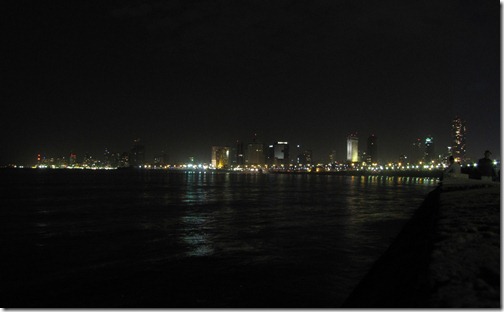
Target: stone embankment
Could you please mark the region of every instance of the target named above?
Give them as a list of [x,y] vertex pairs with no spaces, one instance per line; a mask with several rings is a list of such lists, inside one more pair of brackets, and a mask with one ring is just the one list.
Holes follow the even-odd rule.
[[429,194],[422,205],[381,258],[376,261],[372,268],[343,304],[344,308],[501,308],[500,285],[500,253],[500,183],[468,179],[452,179],[443,181],[441,185]]

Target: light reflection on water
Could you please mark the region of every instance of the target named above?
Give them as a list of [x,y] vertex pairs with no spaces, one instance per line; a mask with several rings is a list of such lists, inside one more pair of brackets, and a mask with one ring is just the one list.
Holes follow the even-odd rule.
[[[146,288],[142,298],[152,300],[156,289],[166,287],[194,289],[193,296],[202,302],[214,302],[218,306],[231,306],[237,302],[271,302],[270,294],[278,294],[275,306],[285,307],[285,303],[310,302],[312,307],[337,307],[398,233],[425,197],[437,184],[437,179],[398,177],[354,177],[301,174],[246,174],[203,172],[173,172],[120,173],[50,172],[32,181],[26,177],[11,176],[12,181],[0,182],[8,189],[7,196],[1,199],[3,225],[8,234],[2,242],[9,254],[29,254],[33,258],[24,266],[13,260],[12,280],[20,274],[38,279],[44,284],[44,274],[64,276],[70,280],[76,279],[74,272],[82,272],[92,285],[96,277],[88,272],[92,268],[113,269],[128,277],[131,272],[142,272],[139,276],[166,274],[166,278],[155,278],[163,284]],[[43,274],[31,272],[30,262],[35,260]],[[219,290],[220,295],[208,294],[205,287]],[[202,278],[187,279],[183,275],[189,273]],[[209,277],[213,272],[220,272],[218,277]],[[23,210],[16,204],[23,201]]]
[[[182,241],[186,246],[186,256],[209,256],[216,253],[221,256],[231,252],[246,251],[274,255],[278,249],[289,243],[285,236],[300,237],[297,241],[300,247],[289,246],[301,252],[304,247],[302,243],[324,245],[329,235],[341,235],[349,245],[361,244],[370,249],[376,242],[376,237],[394,235],[400,230],[400,226],[384,231],[380,227],[387,227],[389,223],[405,222],[421,202],[425,194],[437,184],[437,179],[400,177],[357,177],[294,175],[215,174],[191,173],[186,175],[185,191],[179,195],[185,208],[181,210]],[[337,245],[346,250],[352,247]],[[418,194],[412,199],[411,193]],[[242,256],[247,257],[248,253],[244,252]],[[375,233],[380,230],[386,234]]]

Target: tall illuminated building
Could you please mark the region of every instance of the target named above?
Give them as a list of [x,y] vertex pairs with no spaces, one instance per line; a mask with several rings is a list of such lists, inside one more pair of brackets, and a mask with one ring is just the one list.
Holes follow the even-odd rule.
[[357,162],[359,161],[358,146],[358,138],[357,133],[352,133],[348,135],[347,140],[347,161],[352,162]]
[[296,153],[297,151],[296,163],[300,165],[307,165],[312,163],[313,153],[312,155],[312,150],[303,150],[300,145],[297,145],[297,148]]
[[430,136],[429,136],[425,138],[425,144],[424,161],[426,162],[430,162],[435,159],[434,152],[434,139]]
[[289,146],[288,142],[277,142],[273,144],[274,156],[274,160],[275,165],[289,165],[290,161],[289,156]]
[[217,146],[212,146],[212,166],[217,169],[225,169],[229,167],[230,161],[230,156],[229,158],[230,153],[230,149],[229,147]]
[[377,163],[378,161],[377,139],[377,138],[374,134],[373,134],[369,136],[367,142],[367,161],[371,163]]
[[452,122],[451,129],[451,135],[452,141],[451,152],[456,162],[462,162],[465,160],[466,150],[466,135],[467,131],[466,124],[464,120],[457,116]]

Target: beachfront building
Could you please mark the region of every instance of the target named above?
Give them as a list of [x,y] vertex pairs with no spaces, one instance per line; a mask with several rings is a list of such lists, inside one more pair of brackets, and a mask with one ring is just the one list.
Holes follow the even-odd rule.
[[354,163],[359,161],[358,146],[358,140],[357,133],[352,133],[348,135],[347,140],[347,161],[352,162]]
[[230,149],[229,147],[217,146],[212,146],[212,166],[217,169],[225,169],[229,167],[229,159]]

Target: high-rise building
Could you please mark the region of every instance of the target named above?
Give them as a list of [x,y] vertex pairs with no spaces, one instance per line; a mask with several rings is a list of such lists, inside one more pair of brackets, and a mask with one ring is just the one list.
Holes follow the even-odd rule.
[[246,164],[251,165],[261,165],[265,163],[264,158],[264,148],[262,143],[253,142],[255,143],[250,143],[247,145],[246,158],[245,157]]
[[130,152],[129,162],[131,166],[136,167],[141,166],[145,164],[145,146],[140,143],[140,139],[136,139]]
[[251,143],[248,143],[245,152],[245,164],[249,166],[260,165],[264,165],[265,161],[265,157],[264,144],[258,141],[257,138],[257,133],[254,133],[254,135]]
[[265,154],[265,163],[270,166],[274,165],[275,163],[275,157],[274,146],[273,144],[269,144],[265,149],[264,156]]
[[224,169],[228,168],[230,163],[229,161],[230,149],[229,147],[217,146],[212,146],[212,166],[217,169]]
[[367,158],[367,162],[372,163],[377,163],[378,161],[377,139],[377,137],[373,134],[372,134],[368,137],[367,144],[367,152],[366,154]]
[[236,148],[235,161],[236,165],[237,165],[241,166],[245,164],[245,160],[244,147],[243,142],[239,141],[237,141],[236,144]]
[[423,161],[425,152],[423,148],[423,144],[421,139],[417,137],[412,143],[408,152],[408,155],[409,163],[416,164],[417,164],[421,161]]
[[427,136],[425,140],[425,144],[424,161],[426,162],[430,162],[435,159],[434,152],[434,140],[431,136]]
[[352,133],[348,135],[347,140],[347,161],[352,162],[357,162],[359,161],[358,146],[358,138],[357,133]]
[[274,148],[274,164],[277,165],[289,165],[290,161],[289,156],[289,146],[288,142],[277,142],[273,144]]
[[310,150],[303,150],[297,157],[297,163],[301,165],[310,165],[312,162],[312,151]]
[[451,129],[451,135],[452,141],[451,152],[456,162],[464,162],[466,155],[466,134],[467,130],[465,121],[461,119],[458,115],[452,122]]
[[265,163],[265,158],[264,147],[263,143],[257,141],[257,134],[254,134],[253,140],[252,142],[247,144],[247,147],[245,157],[245,163],[248,165],[264,165]]

